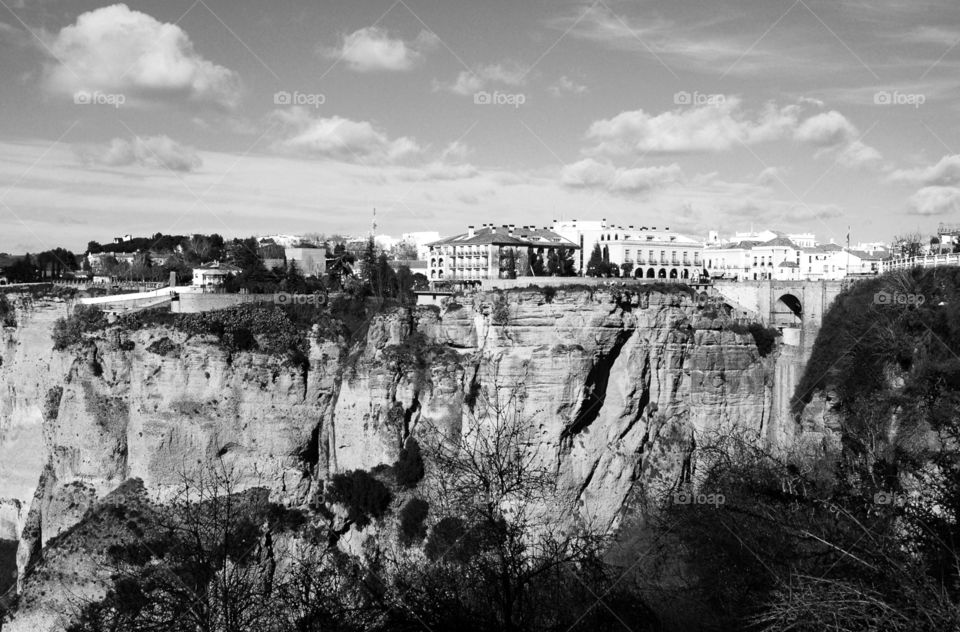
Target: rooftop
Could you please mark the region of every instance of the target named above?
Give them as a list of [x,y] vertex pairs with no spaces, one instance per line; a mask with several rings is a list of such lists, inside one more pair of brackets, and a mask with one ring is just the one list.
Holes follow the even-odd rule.
[[499,245],[535,246],[561,246],[577,250],[579,246],[546,228],[538,228],[530,226],[517,227],[503,226],[485,226],[473,231],[473,236],[469,232],[445,238],[426,245],[430,246],[453,245],[486,245],[490,244]]

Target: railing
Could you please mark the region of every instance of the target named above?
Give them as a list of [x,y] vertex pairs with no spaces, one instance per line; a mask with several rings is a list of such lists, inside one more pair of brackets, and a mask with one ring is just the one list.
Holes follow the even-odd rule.
[[881,261],[880,266],[880,273],[892,270],[907,269],[918,267],[929,267],[952,266],[960,265],[960,253],[948,253],[950,254],[933,255],[885,260]]

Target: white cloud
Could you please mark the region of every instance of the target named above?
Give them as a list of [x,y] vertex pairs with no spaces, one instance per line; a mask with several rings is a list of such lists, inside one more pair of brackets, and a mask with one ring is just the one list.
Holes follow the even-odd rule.
[[588,90],[587,86],[578,83],[564,75],[559,78],[555,83],[548,87],[548,91],[553,95],[557,97],[567,94],[580,95],[585,94]]
[[192,171],[202,166],[202,160],[192,148],[180,144],[164,135],[149,137],[137,137],[132,140],[115,138],[106,146],[94,147],[88,146],[79,149],[78,156],[85,165],[96,164],[110,166],[123,166],[138,165],[184,172]]
[[447,90],[462,96],[471,96],[492,84],[497,84],[511,86],[520,86],[526,84],[527,72],[516,63],[498,63],[479,66],[472,70],[465,70],[460,72],[451,84],[446,85],[438,81],[434,81],[434,90]]
[[159,22],[147,14],[129,9],[126,5],[118,4],[82,13],[74,24],[63,28],[47,45],[57,58],[46,67],[46,86],[52,93],[70,95],[81,90],[124,94],[129,106],[164,100],[211,103],[230,108],[237,105],[240,95],[238,76],[233,71],[208,61],[198,54],[186,33],[178,25]]
[[960,189],[955,187],[939,186],[928,186],[917,191],[908,201],[909,206],[908,213],[913,215],[928,216],[934,216],[950,214],[955,214],[960,211]]
[[587,158],[564,167],[561,172],[560,179],[565,186],[576,188],[597,188],[619,193],[641,193],[679,182],[683,179],[682,169],[675,163],[670,165],[635,168],[619,168],[607,163],[602,163],[591,158]]
[[740,98],[730,96],[714,105],[679,109],[652,116],[642,110],[625,111],[612,118],[595,121],[588,130],[586,139],[595,143],[585,152],[592,155],[621,156],[648,153],[661,154],[727,151],[741,144],[748,145],[781,138],[798,124],[799,107],[794,105],[778,108],[771,103],[766,105],[762,111],[752,117],[742,110]]
[[350,69],[359,72],[384,71],[403,71],[412,69],[423,57],[424,53],[434,48],[438,40],[435,35],[427,31],[422,31],[413,43],[408,43],[398,38],[392,38],[385,29],[373,26],[363,28],[343,37],[340,47],[326,50],[326,57],[342,59]]
[[897,182],[902,182],[922,186],[939,186],[960,185],[960,154],[945,156],[933,166],[911,169],[903,169],[895,171],[890,174],[890,180]]
[[815,157],[832,156],[837,163],[848,168],[877,167],[882,163],[882,156],[879,151],[859,140],[859,131],[845,116],[834,110],[809,117],[801,123],[794,134],[795,140],[818,149]]
[[819,114],[806,119],[797,129],[795,135],[796,139],[804,143],[818,148],[835,147],[853,142],[857,136],[857,130],[843,115],[833,109],[829,112]]
[[420,146],[410,137],[402,137],[392,140],[382,131],[365,121],[357,121],[337,116],[325,118],[315,117],[303,108],[296,107],[288,109],[274,111],[270,117],[286,131],[286,135],[273,146],[279,151],[306,157],[331,159],[362,164],[389,164],[420,153]]

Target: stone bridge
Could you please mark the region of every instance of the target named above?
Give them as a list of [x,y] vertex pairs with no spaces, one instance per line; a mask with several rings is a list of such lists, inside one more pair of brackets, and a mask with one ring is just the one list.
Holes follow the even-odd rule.
[[712,291],[721,296],[735,309],[752,315],[768,326],[798,330],[801,347],[812,345],[827,310],[836,298],[852,281],[847,280],[827,281],[786,281],[767,280],[763,281],[716,281]]

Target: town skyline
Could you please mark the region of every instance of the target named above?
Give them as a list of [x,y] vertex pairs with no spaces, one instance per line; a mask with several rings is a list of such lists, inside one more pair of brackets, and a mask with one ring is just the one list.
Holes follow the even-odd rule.
[[853,241],[874,241],[956,220],[960,205],[960,132],[955,123],[957,90],[951,74],[960,64],[960,17],[946,0],[723,2],[710,14],[695,2],[564,2],[551,4],[394,2],[331,3],[320,10],[301,0],[274,6],[220,0],[109,2],[19,1],[0,8],[0,113],[0,252],[41,251],[59,244],[77,248],[103,234],[312,232],[364,234],[374,207],[384,233],[435,230],[450,235],[469,223],[526,221],[545,226],[553,219],[600,219],[619,224],[669,225],[679,232],[703,237],[711,230],[746,231],[753,224],[814,233],[843,244],[849,225]]

